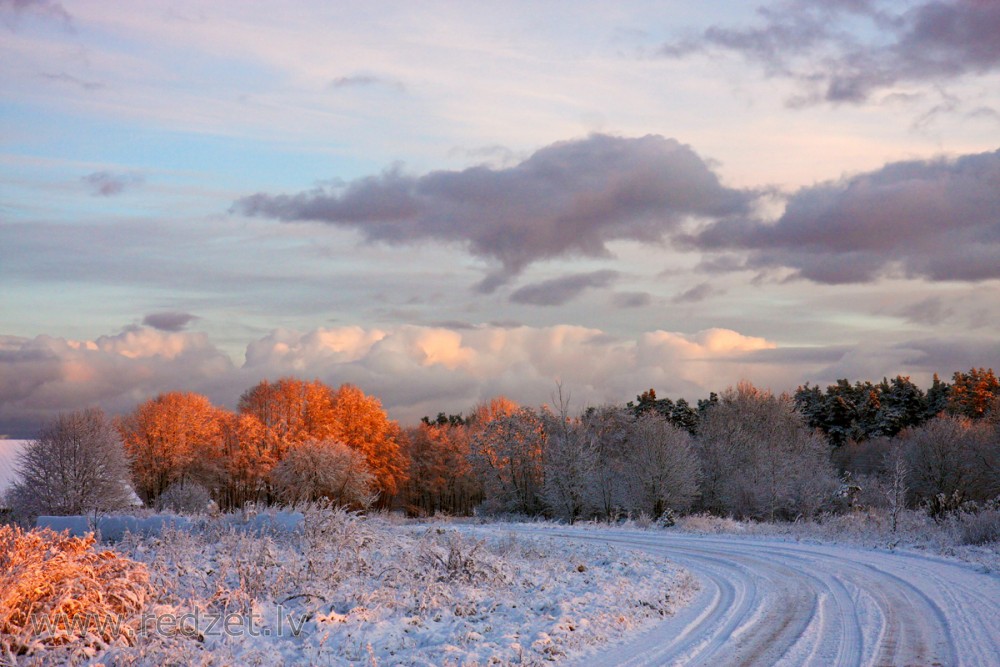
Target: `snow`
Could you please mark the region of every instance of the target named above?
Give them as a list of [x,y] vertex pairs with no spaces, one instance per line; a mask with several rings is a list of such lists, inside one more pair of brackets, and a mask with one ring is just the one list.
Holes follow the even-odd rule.
[[[795,531],[814,532],[807,526],[754,524],[761,531],[786,532],[781,537],[626,529],[523,526],[517,534],[545,534],[639,550],[657,556],[666,556],[692,574],[701,585],[701,591],[688,606],[649,631],[622,644],[578,658],[577,664],[593,667],[617,665],[700,665],[704,664],[825,665],[941,664],[991,667],[1000,664],[1000,577],[979,562],[975,565],[916,551],[855,544],[835,543],[836,530],[828,530],[826,545],[813,538],[796,539]],[[714,519],[703,523],[734,527],[748,524]],[[996,542],[980,550],[996,554],[1000,547]],[[876,533],[866,539],[877,542]]]
[[3,497],[17,478],[16,470],[17,455],[25,445],[32,441],[26,440],[18,440],[0,439],[0,502],[2,502]]
[[70,537],[83,537],[92,531],[88,519],[82,516],[39,516],[36,520],[35,524],[37,528],[47,528],[57,532],[68,531]]
[[124,518],[111,517],[123,529],[113,549],[149,568],[152,601],[140,619],[144,630],[136,647],[117,646],[94,661],[140,665],[183,664],[487,665],[567,663],[589,667],[617,665],[832,665],[935,664],[976,667],[1000,665],[1000,578],[991,564],[1000,561],[1000,543],[956,548],[954,525],[929,523],[917,512],[903,514],[898,533],[889,533],[879,516],[830,517],[819,523],[757,524],[700,516],[681,518],[678,527],[493,523],[437,521],[418,523],[380,514],[369,517],[314,507],[298,512],[264,512],[255,516],[202,518],[126,532]]
[[365,517],[313,508],[301,515],[268,513],[270,519],[245,522],[245,526],[283,526],[275,532],[235,529],[232,520],[205,521],[195,529],[165,530],[158,535],[130,535],[114,545],[116,550],[149,566],[152,590],[160,592],[143,622],[147,630],[138,647],[119,647],[103,660],[155,665],[165,660],[204,663],[210,654],[216,664],[453,665],[542,664],[644,628],[675,612],[694,592],[697,584],[664,557],[634,554],[625,549],[584,544],[547,536],[518,536],[504,526],[484,527],[445,523],[415,524],[384,517]]

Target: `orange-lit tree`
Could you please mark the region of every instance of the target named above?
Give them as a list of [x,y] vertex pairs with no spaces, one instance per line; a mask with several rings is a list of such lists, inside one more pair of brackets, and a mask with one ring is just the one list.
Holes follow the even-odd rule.
[[542,419],[530,408],[521,408],[509,414],[498,413],[496,417],[485,423],[479,422],[479,429],[472,435],[470,461],[483,487],[486,505],[489,509],[531,514],[539,513],[543,508],[542,492],[544,481],[543,470],[545,435]]
[[239,400],[238,409],[241,414],[251,415],[257,419],[262,427],[268,457],[279,460],[290,445],[313,439],[323,439],[331,437],[334,432],[333,400],[330,388],[318,380],[307,381],[287,376],[273,383],[265,380],[245,392]]
[[439,511],[452,514],[470,514],[474,505],[481,501],[481,492],[469,461],[469,429],[465,425],[444,423],[423,423],[408,432],[407,453],[410,464],[406,495],[410,509],[429,515]]
[[223,425],[223,451],[225,467],[225,483],[217,499],[222,509],[227,510],[243,507],[247,502],[268,501],[270,492],[269,476],[277,460],[268,444],[264,427],[254,415],[238,413],[228,415]]
[[949,399],[948,411],[953,414],[967,417],[971,419],[978,419],[984,417],[992,405],[1000,395],[1000,381],[992,369],[972,368],[967,373],[959,372],[954,373]]
[[389,419],[377,398],[365,395],[359,388],[345,383],[332,394],[332,433],[328,436],[364,454],[370,470],[375,477],[375,487],[380,495],[379,504],[384,506],[397,494],[406,478],[407,460],[400,445],[403,435],[397,423]]
[[226,411],[213,405],[205,396],[193,393],[170,392],[140,404],[135,411],[119,420],[118,425],[126,451],[131,460],[133,480],[136,490],[145,502],[152,502],[172,483],[189,481],[201,484],[214,491],[221,487],[224,474],[223,447],[223,426],[226,420]]

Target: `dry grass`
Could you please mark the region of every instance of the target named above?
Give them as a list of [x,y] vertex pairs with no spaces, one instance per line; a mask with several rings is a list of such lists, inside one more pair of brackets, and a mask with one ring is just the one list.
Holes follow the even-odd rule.
[[57,659],[52,650],[68,661],[88,657],[113,645],[134,645],[138,630],[139,613],[150,588],[146,566],[110,551],[95,551],[93,536],[75,538],[46,529],[25,531],[15,526],[0,525],[0,664],[12,664],[17,656],[29,656],[46,651],[46,660]]

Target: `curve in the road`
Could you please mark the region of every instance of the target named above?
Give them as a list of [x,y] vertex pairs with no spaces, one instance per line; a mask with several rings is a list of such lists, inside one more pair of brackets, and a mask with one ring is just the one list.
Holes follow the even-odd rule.
[[689,570],[701,583],[701,590],[690,604],[650,631],[605,652],[588,655],[579,662],[586,667],[656,665],[698,665],[718,667],[760,665],[874,666],[1000,667],[1000,577],[960,563],[914,553],[724,537],[620,530],[544,529],[525,526],[522,530],[577,540],[601,542],[663,556]]

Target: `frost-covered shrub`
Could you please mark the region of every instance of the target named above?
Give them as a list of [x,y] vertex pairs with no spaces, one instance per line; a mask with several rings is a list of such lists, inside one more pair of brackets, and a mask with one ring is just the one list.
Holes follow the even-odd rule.
[[326,498],[335,504],[357,507],[367,507],[374,502],[375,477],[370,470],[363,453],[335,440],[312,440],[293,447],[275,467],[271,473],[272,483],[283,500],[290,503],[315,501]]
[[71,537],[44,529],[26,532],[14,526],[0,526],[0,664],[11,664],[15,655],[44,654],[47,664],[61,660],[75,661],[116,644],[131,645],[135,643],[139,620],[138,614],[149,593],[147,569],[144,565],[110,551],[95,551],[93,537]]
[[156,505],[158,511],[170,511],[182,514],[202,514],[207,511],[211,502],[210,492],[202,485],[192,482],[179,482],[171,485],[158,497]]
[[977,513],[962,513],[959,519],[961,532],[960,537],[963,544],[976,545],[982,545],[994,542],[1000,542],[1000,510],[993,509],[981,511]]

